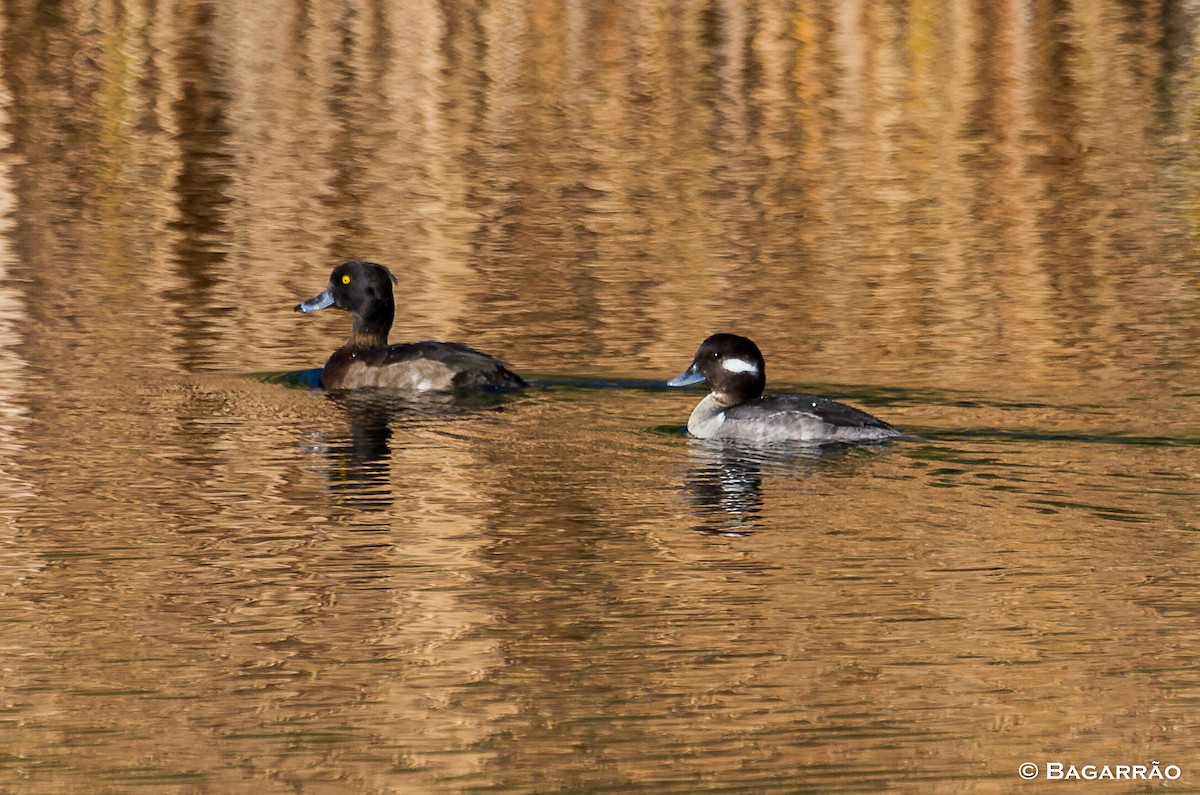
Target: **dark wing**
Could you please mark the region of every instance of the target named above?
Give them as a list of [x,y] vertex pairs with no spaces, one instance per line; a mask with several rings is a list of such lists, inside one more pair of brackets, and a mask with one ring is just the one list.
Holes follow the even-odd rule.
[[740,419],[763,418],[770,415],[785,413],[802,413],[812,415],[833,426],[858,428],[867,427],[892,430],[892,426],[857,408],[825,398],[814,396],[788,395],[778,395],[759,398],[727,409],[726,416],[730,419]]

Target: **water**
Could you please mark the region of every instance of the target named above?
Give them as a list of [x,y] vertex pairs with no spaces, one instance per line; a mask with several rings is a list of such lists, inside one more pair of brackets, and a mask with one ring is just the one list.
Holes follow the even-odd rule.
[[[0,791],[125,793],[1017,791],[1020,763],[1180,765],[1175,789],[1200,790],[1200,519],[1200,356],[1197,30],[1195,2],[952,3],[256,4],[187,1],[171,5],[8,4],[0,21],[0,520]],[[402,277],[394,340],[458,339],[501,356],[538,385],[526,392],[457,404],[366,394],[332,397],[279,374],[318,367],[347,332],[344,314],[296,315],[290,307],[320,290],[333,263],[358,256],[387,263]],[[766,353],[770,389],[818,392],[861,406],[910,434],[892,445],[811,451],[755,450],[690,440],[680,430],[701,392],[660,388],[716,329],[751,335]],[[1118,792],[1147,782],[1103,782]]]

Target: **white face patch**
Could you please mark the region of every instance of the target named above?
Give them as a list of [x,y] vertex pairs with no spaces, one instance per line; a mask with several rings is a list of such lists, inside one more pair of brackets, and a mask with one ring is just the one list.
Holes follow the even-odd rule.
[[758,368],[756,364],[742,359],[733,358],[723,360],[722,365],[725,370],[736,373],[758,373]]

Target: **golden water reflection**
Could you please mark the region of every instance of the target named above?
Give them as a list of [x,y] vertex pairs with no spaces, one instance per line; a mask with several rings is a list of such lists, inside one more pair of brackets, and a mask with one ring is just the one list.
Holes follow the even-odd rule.
[[[0,13],[0,619],[6,629],[0,785],[28,792],[159,790],[177,792],[703,791],[1012,791],[1021,761],[1183,765],[1196,756],[1198,378],[1195,13],[1176,2],[502,3],[24,3]],[[346,332],[345,316],[297,317],[290,306],[323,285],[333,262],[354,256],[385,261],[403,278],[395,339],[461,338],[553,383],[523,395],[452,407],[373,396],[328,396],[240,375],[317,366]],[[863,405],[914,435],[889,447],[781,456],[691,442],[678,433],[697,393],[571,387],[561,379],[662,379],[683,369],[701,339],[718,328],[752,335],[766,352],[774,385],[803,384]]]
[[[1127,383],[1159,372],[1162,349],[1195,325],[1187,263],[1195,204],[1187,185],[1192,94],[1183,11],[1150,5],[970,3],[892,5],[666,4],[590,9],[536,3],[427,9],[387,4],[241,8],[219,3],[180,3],[147,15],[112,8],[95,18],[11,10],[6,55],[19,169],[21,259],[34,280],[60,277],[63,303],[86,315],[99,299],[138,296],[138,309],[170,343],[156,348],[163,365],[188,370],[312,365],[327,351],[333,322],[300,324],[280,308],[321,283],[332,261],[355,256],[379,258],[406,275],[402,336],[470,336],[537,372],[568,366],[619,367],[628,374],[656,374],[716,326],[732,326],[764,336],[815,380],[953,386]],[[50,218],[61,220],[61,237],[37,239]]]

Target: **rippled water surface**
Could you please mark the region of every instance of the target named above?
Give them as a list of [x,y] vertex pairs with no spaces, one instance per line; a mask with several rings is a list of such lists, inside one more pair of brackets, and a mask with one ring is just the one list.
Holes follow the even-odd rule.
[[[1179,765],[1175,789],[1200,791],[1200,71],[1200,5],[1191,0],[1018,2],[305,2],[32,3],[3,4],[0,38],[0,792],[21,793],[1040,792],[1017,776],[1019,764]],[[343,313],[293,314],[347,258],[384,261],[401,277],[394,340],[456,339],[499,355],[537,384],[530,391],[458,403],[375,394],[331,395],[279,374],[318,367],[348,331]],[[909,434],[892,445],[821,450],[753,449],[689,440],[681,429],[701,392],[661,388],[717,329],[753,336],[767,355],[771,388],[825,394],[868,409]],[[1112,781],[1095,786],[1123,792],[1158,782]]]

